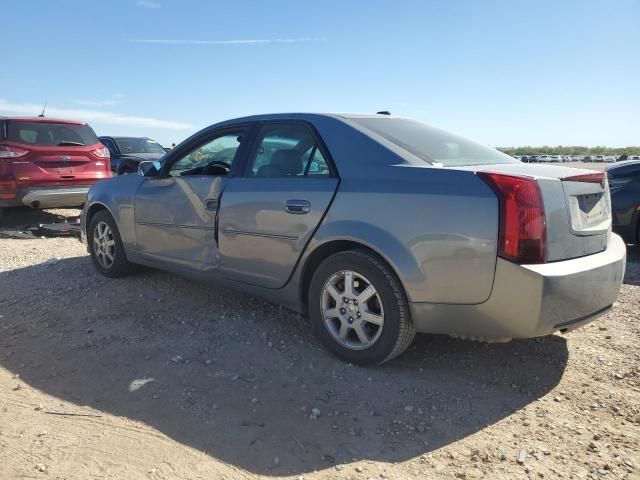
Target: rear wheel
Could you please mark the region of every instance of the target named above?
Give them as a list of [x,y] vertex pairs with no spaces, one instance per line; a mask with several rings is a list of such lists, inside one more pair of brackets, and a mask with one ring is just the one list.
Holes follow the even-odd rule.
[[131,273],[135,270],[135,265],[131,263],[127,260],[121,238],[116,224],[113,218],[105,209],[96,213],[91,219],[87,234],[87,241],[92,260],[97,270],[102,274],[108,277],[119,277],[127,275]]
[[407,301],[399,281],[387,265],[376,256],[364,250],[351,250],[332,255],[323,261],[314,274],[309,288],[308,307],[315,334],[330,351],[346,361],[360,365],[380,364],[392,359],[404,352],[411,343],[415,335],[415,328],[410,317]]

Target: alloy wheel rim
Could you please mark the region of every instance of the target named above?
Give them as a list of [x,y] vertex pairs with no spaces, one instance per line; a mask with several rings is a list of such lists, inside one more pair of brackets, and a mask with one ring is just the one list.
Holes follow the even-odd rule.
[[324,323],[331,336],[341,345],[351,350],[361,350],[369,348],[379,339],[383,328],[384,320],[384,313],[383,306],[380,296],[375,287],[366,277],[354,271],[348,270],[338,272],[331,276],[324,285],[321,297],[321,311]]
[[115,260],[115,242],[112,231],[107,223],[103,221],[97,223],[95,228],[93,237],[94,249],[94,255],[99,264],[105,269],[109,269],[113,264]]

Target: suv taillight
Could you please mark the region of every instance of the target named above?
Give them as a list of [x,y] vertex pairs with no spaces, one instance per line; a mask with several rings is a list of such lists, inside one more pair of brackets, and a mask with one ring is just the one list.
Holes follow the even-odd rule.
[[522,264],[542,263],[546,262],[546,220],[542,195],[537,181],[530,177],[515,176],[488,172],[478,172],[477,175],[485,181],[498,195],[500,210],[498,255],[508,260]]
[[107,159],[110,158],[110,153],[109,151],[106,147],[102,146],[98,148],[93,150],[92,153],[99,158]]
[[21,157],[29,153],[30,151],[19,148],[7,145],[0,145],[0,158],[16,158]]

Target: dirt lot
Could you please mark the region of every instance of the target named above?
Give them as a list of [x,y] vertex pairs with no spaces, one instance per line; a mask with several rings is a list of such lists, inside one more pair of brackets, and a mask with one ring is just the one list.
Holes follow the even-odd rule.
[[149,271],[121,280],[110,280],[96,274],[82,245],[73,238],[0,239],[0,478],[107,479],[198,479],[275,477],[300,478],[505,478],[640,478],[640,249],[632,248],[620,300],[609,315],[573,333],[505,344],[485,344],[422,334],[404,356],[382,367],[364,369],[344,364],[321,349],[308,330],[306,319],[263,301],[219,287],[202,285],[167,273]]

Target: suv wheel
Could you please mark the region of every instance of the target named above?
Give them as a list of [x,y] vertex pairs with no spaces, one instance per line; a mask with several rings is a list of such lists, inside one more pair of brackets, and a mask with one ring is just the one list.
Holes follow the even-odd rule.
[[316,335],[329,350],[346,361],[360,365],[380,364],[392,359],[404,352],[411,343],[415,335],[415,328],[410,317],[407,301],[399,281],[387,265],[377,257],[364,250],[351,250],[332,255],[323,261],[314,274],[309,288],[308,301],[309,314]]
[[127,260],[119,232],[116,224],[113,218],[105,209],[96,213],[91,219],[87,234],[87,240],[92,260],[97,270],[102,274],[108,277],[119,277],[127,275],[133,271],[135,266]]

